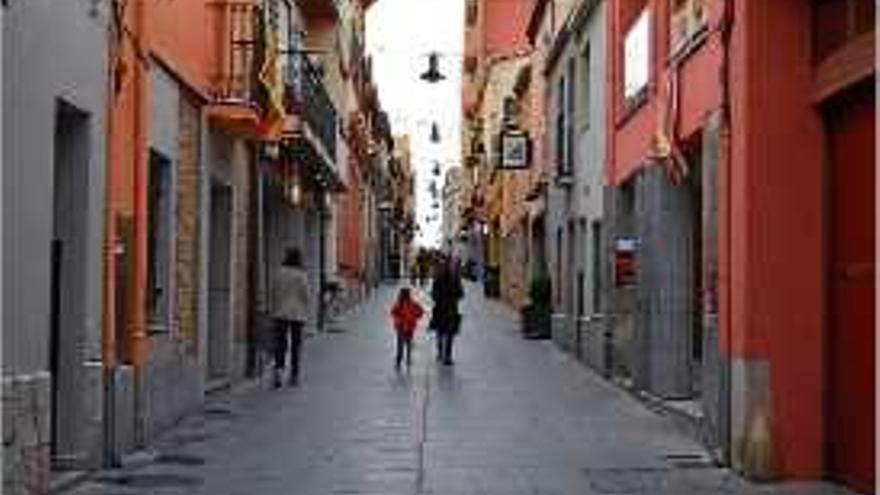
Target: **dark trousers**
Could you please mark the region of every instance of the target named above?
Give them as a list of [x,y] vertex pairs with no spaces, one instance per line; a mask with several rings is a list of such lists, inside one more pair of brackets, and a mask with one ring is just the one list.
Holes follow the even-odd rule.
[[401,333],[397,333],[396,360],[396,365],[400,366],[405,353],[406,359],[406,363],[408,366],[411,362],[412,342],[412,336],[406,336]]
[[455,332],[437,332],[437,360],[446,363],[452,363],[452,349],[455,336]]
[[279,371],[285,369],[286,359],[288,349],[290,350],[291,370],[290,376],[292,381],[298,379],[299,374],[300,352],[302,341],[303,322],[284,320],[278,319],[276,322],[274,355],[275,359],[275,369]]

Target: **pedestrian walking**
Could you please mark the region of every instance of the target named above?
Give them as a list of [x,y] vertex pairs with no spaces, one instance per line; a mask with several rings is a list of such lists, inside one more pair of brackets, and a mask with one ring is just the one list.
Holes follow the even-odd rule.
[[273,281],[272,314],[275,324],[275,336],[274,351],[275,363],[273,381],[275,388],[281,388],[288,351],[290,355],[290,371],[288,383],[293,386],[299,385],[300,355],[303,337],[303,329],[309,318],[312,300],[307,272],[303,269],[300,249],[291,248],[286,251],[283,262],[275,274]]
[[458,307],[459,301],[464,295],[460,274],[451,258],[441,257],[433,284],[431,293],[434,304],[431,320],[431,326],[437,334],[437,360],[446,365],[453,365],[452,352],[454,340],[459,331],[461,323],[461,315]]
[[393,320],[396,337],[396,351],[395,368],[399,369],[405,353],[406,364],[408,368],[411,364],[412,343],[419,319],[424,315],[424,311],[420,304],[416,301],[412,295],[411,289],[407,287],[402,287],[399,292],[397,298],[391,309],[391,315]]

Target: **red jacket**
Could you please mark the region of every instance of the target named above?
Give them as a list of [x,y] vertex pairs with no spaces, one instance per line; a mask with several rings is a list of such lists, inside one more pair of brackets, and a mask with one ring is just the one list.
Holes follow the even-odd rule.
[[395,330],[405,336],[410,337],[414,334],[418,321],[424,314],[423,308],[413,299],[408,299],[401,301],[397,301],[391,309],[391,313],[394,323]]

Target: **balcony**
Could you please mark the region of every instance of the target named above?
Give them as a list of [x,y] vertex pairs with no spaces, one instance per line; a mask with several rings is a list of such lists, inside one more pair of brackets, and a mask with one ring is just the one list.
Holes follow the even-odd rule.
[[293,130],[306,133],[315,139],[322,147],[327,159],[331,162],[335,161],[337,146],[337,129],[338,117],[336,109],[327,91],[320,74],[305,54],[301,53],[288,53],[287,66],[285,73],[285,105],[288,113],[292,115],[296,123],[304,123],[308,129],[303,129],[303,125],[295,125]]
[[255,13],[257,9],[252,0],[223,0],[210,4],[214,10],[216,31],[217,35],[214,49],[215,71],[212,82],[212,104],[209,110],[209,116],[233,127],[243,127],[254,130],[259,126],[261,110],[256,98],[255,57]]

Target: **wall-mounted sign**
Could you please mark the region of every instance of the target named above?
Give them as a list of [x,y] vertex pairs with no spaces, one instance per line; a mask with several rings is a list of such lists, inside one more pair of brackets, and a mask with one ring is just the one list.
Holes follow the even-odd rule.
[[616,287],[626,287],[635,285],[636,281],[636,253],[638,242],[636,238],[630,237],[617,237],[614,242],[614,283]]
[[530,141],[528,135],[522,131],[510,130],[501,132],[500,154],[500,168],[505,169],[521,169],[528,168],[530,164]]

